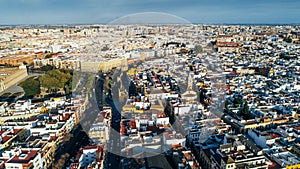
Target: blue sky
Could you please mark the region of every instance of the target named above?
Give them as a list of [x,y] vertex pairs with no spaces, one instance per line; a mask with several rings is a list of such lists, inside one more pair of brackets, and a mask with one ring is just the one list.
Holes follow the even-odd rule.
[[300,0],[0,0],[0,25],[7,24],[65,24],[88,23],[107,23],[120,17],[135,13],[148,12],[162,12],[167,13],[181,17],[193,23],[263,23],[267,24],[278,23],[300,23]]

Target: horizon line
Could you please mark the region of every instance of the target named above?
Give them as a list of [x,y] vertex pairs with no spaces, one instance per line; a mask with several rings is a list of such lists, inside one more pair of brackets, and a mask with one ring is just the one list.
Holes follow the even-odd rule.
[[146,24],[148,23],[134,24],[119,24],[101,23],[55,23],[51,24],[45,23],[31,23],[25,24],[27,23],[15,24],[0,24],[0,27],[7,26],[66,26],[85,25],[87,26],[92,25],[130,25],[128,26],[137,25],[243,25],[247,26],[252,25],[257,25],[262,26],[267,25],[267,26],[271,25],[275,26],[276,25],[286,25],[286,26],[290,25],[297,26],[295,25],[300,25],[300,21],[299,23],[259,23],[238,23],[200,23],[194,22],[196,23],[190,22],[192,23],[152,23]]

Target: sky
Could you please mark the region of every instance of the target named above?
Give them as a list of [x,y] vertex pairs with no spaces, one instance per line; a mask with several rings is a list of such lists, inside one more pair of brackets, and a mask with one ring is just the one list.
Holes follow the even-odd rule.
[[118,18],[135,13],[152,12],[160,12],[178,16],[192,23],[211,23],[220,24],[224,23],[233,24],[237,24],[241,23],[248,24],[279,24],[300,23],[300,0],[0,0],[0,25],[21,24],[78,24],[101,23],[108,23]]

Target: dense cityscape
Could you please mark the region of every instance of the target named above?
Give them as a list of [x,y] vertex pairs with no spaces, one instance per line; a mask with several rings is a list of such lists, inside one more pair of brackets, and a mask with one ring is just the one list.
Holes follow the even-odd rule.
[[83,169],[118,168],[125,169],[146,168],[170,169],[174,168],[187,169],[276,169],[282,168],[293,169],[300,168],[300,57],[300,26],[294,25],[214,25],[204,24],[140,25],[95,24],[91,25],[68,25],[0,26],[0,169],[41,169],[54,168]]

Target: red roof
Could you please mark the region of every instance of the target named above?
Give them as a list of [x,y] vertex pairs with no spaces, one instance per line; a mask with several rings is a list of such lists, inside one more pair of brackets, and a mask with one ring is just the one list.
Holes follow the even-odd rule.
[[107,113],[104,111],[100,112],[100,114],[102,115],[98,116],[97,121],[99,122],[103,122],[104,119]]
[[161,113],[157,115],[158,118],[162,118],[166,117],[166,114],[165,113]]
[[14,131],[13,135],[14,133],[15,135],[21,131],[23,129],[14,129],[13,133]]
[[[6,162],[7,163],[21,163],[26,164],[28,163],[35,158],[38,154],[38,150],[29,150],[31,151],[26,150],[22,150],[22,153],[20,155],[16,155],[11,159]],[[20,156],[25,156],[23,157]]]
[[99,148],[95,151],[98,153],[102,152],[102,149]]
[[135,120],[130,120],[130,128],[132,129],[136,129],[136,124]]
[[125,135],[127,131],[127,129],[126,129],[124,124],[121,124],[121,132],[120,130],[121,135]]
[[73,163],[70,168],[71,169],[78,169],[79,165],[79,163]]
[[42,51],[38,51],[40,52],[35,52],[35,54],[43,54],[45,52]]
[[61,117],[60,121],[64,121],[64,122],[68,120],[70,118],[71,114],[69,113],[64,113]]
[[268,169],[280,169],[281,168],[276,162],[272,162],[272,164],[270,165],[268,165]]
[[2,138],[2,142],[1,143],[3,144],[7,142],[8,140],[12,138],[12,136],[8,135],[3,137]]
[[0,169],[5,169],[5,162],[9,159],[3,159],[3,157],[0,161]]
[[277,138],[281,136],[275,133],[273,133],[270,135],[274,138]]
[[158,131],[159,130],[157,126],[147,126],[146,129],[148,131],[152,131],[154,133]]
[[217,45],[220,47],[236,47],[239,45],[235,42],[217,42]]
[[181,147],[183,146],[179,143],[180,144],[172,145],[172,149],[176,149]]
[[84,149],[94,149],[98,148],[98,146],[85,146]]
[[52,142],[50,141],[54,141],[59,137],[55,136],[50,136],[50,137],[49,141]]
[[0,132],[0,136],[1,135],[7,130],[1,130]]

